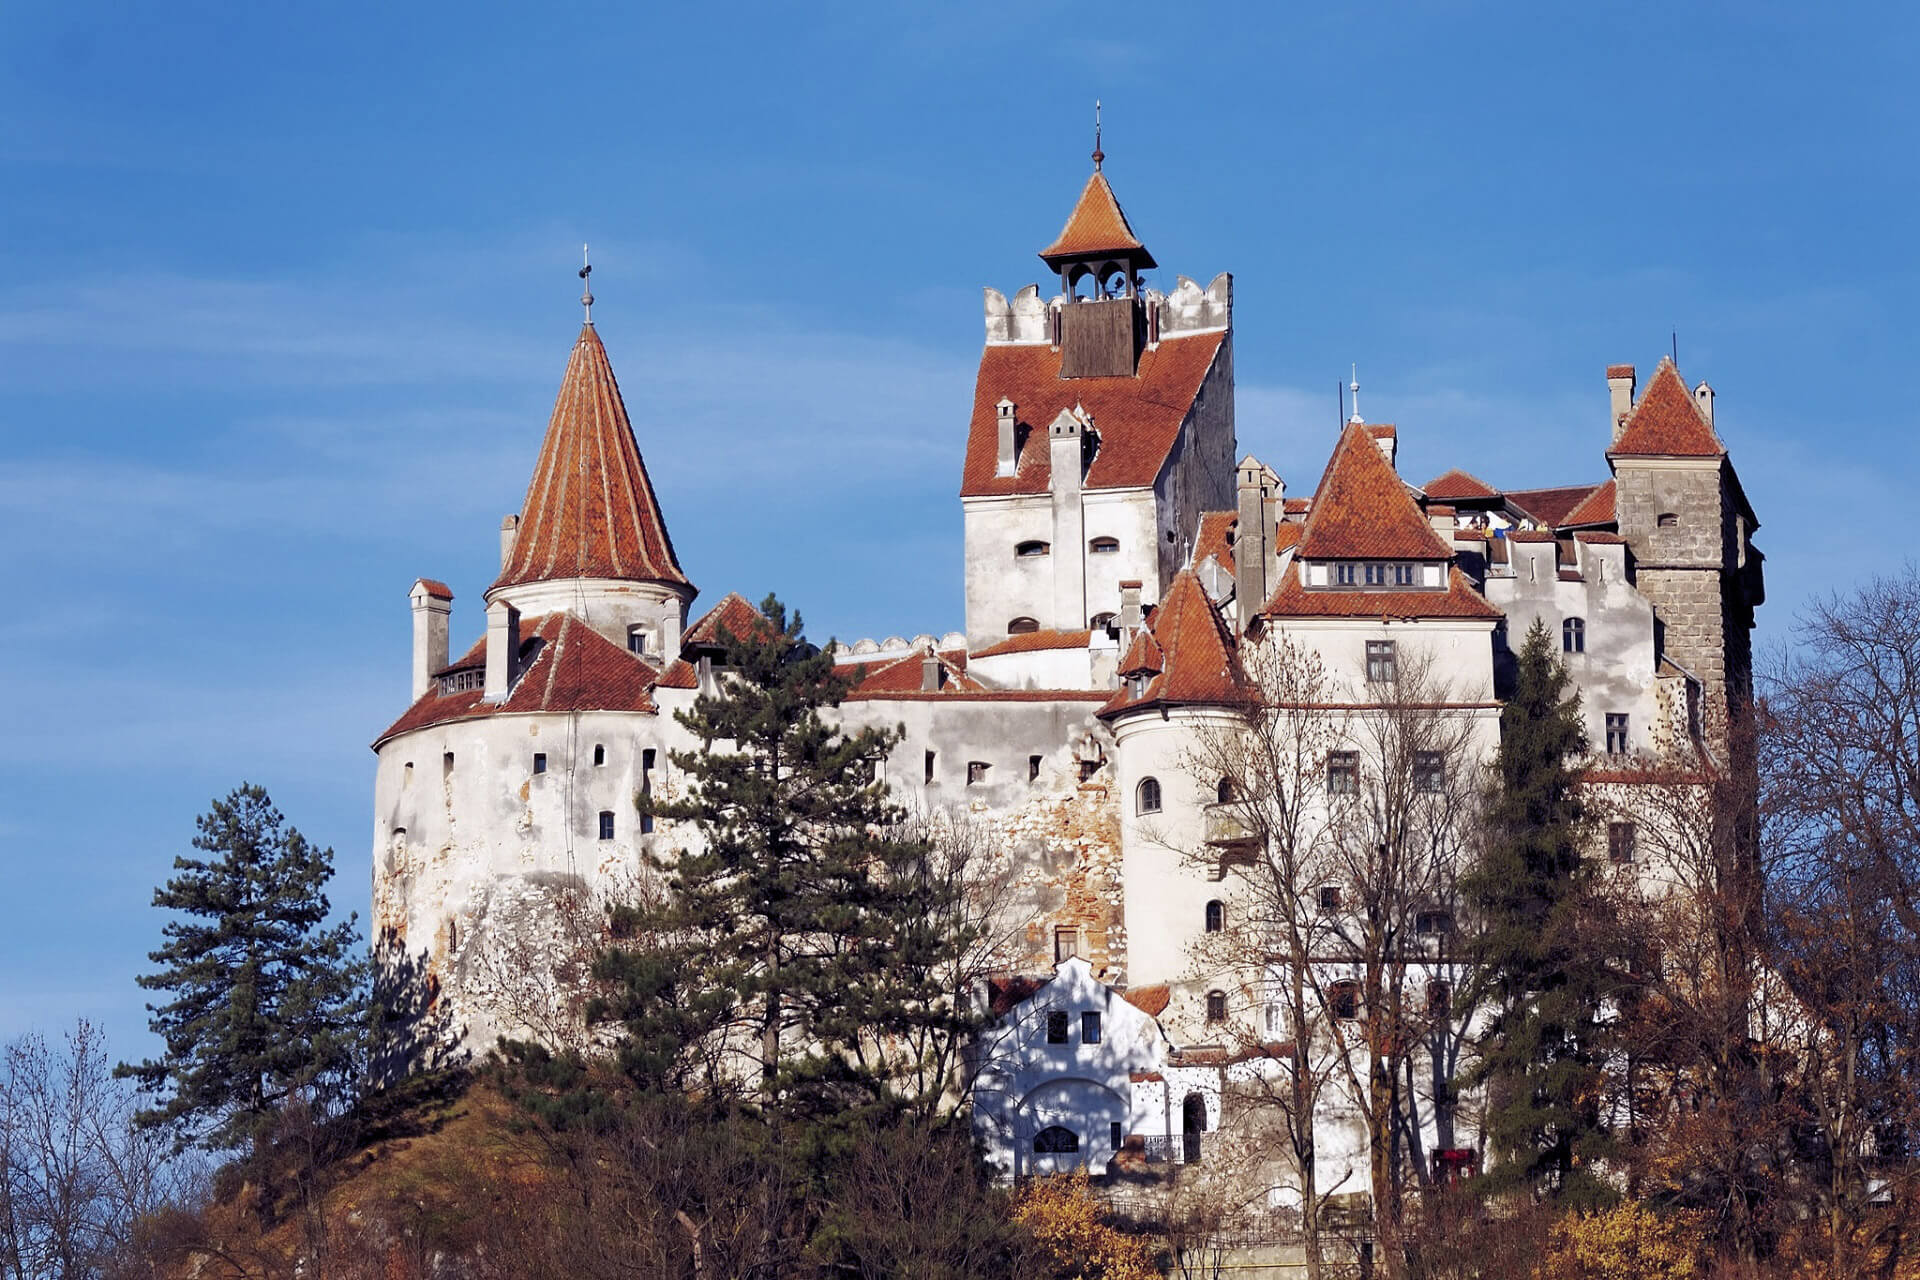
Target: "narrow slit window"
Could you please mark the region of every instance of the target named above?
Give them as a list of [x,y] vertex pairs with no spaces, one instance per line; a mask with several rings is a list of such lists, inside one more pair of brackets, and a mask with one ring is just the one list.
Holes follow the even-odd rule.
[[932,750],[927,750],[924,754],[924,783],[930,785],[935,781],[936,753]]
[[1032,755],[1028,757],[1029,771],[1028,777],[1030,782],[1038,780],[1040,773],[1043,757],[1039,755]]
[[641,834],[651,834],[654,829],[654,816],[645,810],[650,807],[652,788],[651,776],[656,764],[656,750],[651,747],[642,750],[642,772],[640,794],[642,809],[639,827]]
[[606,747],[602,744],[596,744],[593,749],[592,764],[597,767],[604,766],[606,762]]

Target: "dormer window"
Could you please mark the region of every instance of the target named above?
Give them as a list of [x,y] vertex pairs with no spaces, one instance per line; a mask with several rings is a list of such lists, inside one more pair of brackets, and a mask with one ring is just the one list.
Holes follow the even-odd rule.
[[1036,540],[1030,540],[1017,544],[1015,552],[1016,558],[1024,558],[1043,557],[1050,554],[1050,544],[1044,541]]
[[643,625],[630,626],[627,635],[627,647],[630,653],[640,656],[644,656],[654,651],[653,628]]

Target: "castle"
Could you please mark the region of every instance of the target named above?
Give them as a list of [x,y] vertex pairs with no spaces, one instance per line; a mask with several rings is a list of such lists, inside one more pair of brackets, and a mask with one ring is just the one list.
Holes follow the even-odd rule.
[[[1595,481],[1512,491],[1458,469],[1414,485],[1396,472],[1397,428],[1350,419],[1313,485],[1286,487],[1282,466],[1241,455],[1235,433],[1233,278],[1151,287],[1156,261],[1130,225],[1097,161],[1060,234],[1041,252],[1050,286],[985,292],[985,332],[959,485],[965,549],[965,631],[844,644],[835,654],[856,682],[840,713],[849,723],[905,726],[884,775],[909,804],[964,813],[993,832],[1015,920],[991,996],[1000,1027],[973,1083],[977,1127],[1009,1172],[1111,1163],[1131,1146],[1152,1158],[1191,1159],[1228,1120],[1235,1081],[1258,1075],[1289,1028],[1261,982],[1209,967],[1207,941],[1254,908],[1244,864],[1252,832],[1231,779],[1196,766],[1277,652],[1311,663],[1326,716],[1366,719],[1415,673],[1454,745],[1410,758],[1407,789],[1437,792],[1441,770],[1486,760],[1497,742],[1500,699],[1520,637],[1544,623],[1581,693],[1597,769],[1683,750],[1716,759],[1751,690],[1749,634],[1763,587],[1755,519],[1715,426],[1713,392],[1662,359],[1642,389],[1633,365],[1609,365],[1595,416]],[[409,967],[452,1035],[473,1048],[531,1031],[566,998],[545,973],[563,904],[618,892],[678,836],[638,816],[633,797],[678,787],[669,752],[695,746],[673,715],[719,681],[721,627],[744,633],[756,611],[734,594],[698,614],[601,340],[590,319],[575,342],[522,505],[500,527],[500,575],[484,590],[485,634],[456,656],[450,645],[453,592],[430,578],[412,584],[412,705],[375,739],[373,917],[386,964]],[[1451,915],[1434,903],[1405,928],[1431,994],[1444,962]],[[1474,1136],[1434,1098],[1416,1129],[1436,1159],[1469,1161]],[[1328,811],[1373,766],[1348,749],[1309,762]],[[1351,1112],[1336,1113],[1320,1159],[1365,1168]],[[1605,855],[1634,861],[1632,823],[1611,823]],[[1316,907],[1337,922],[1341,886],[1327,883]],[[1354,1017],[1336,981],[1331,1017]]]

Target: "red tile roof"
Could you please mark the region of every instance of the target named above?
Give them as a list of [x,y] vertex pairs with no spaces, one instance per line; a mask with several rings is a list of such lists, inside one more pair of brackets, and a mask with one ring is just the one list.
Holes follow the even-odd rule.
[[1626,545],[1627,539],[1618,533],[1591,531],[1580,531],[1573,536],[1581,543],[1599,545]]
[[737,638],[743,639],[763,635],[771,630],[771,625],[765,615],[738,593],[729,593],[710,609],[684,633],[681,643],[682,653],[697,647],[718,648],[724,646],[721,634],[723,628]]
[[1303,498],[1290,498],[1284,500],[1284,510],[1286,514],[1294,515],[1305,514],[1311,509],[1311,499]]
[[[1158,1017],[1167,1007],[1170,1001],[1170,988],[1166,983],[1134,988],[1120,993],[1123,999],[1151,1017]],[[1157,1073],[1152,1073],[1157,1078]]]
[[1616,364],[1607,366],[1606,375],[1607,379],[1626,378],[1631,378],[1635,376],[1635,366],[1631,364]]
[[967,655],[962,650],[937,654],[943,671],[943,679],[939,691],[924,691],[923,686],[925,652],[916,651],[901,657],[885,658],[873,663],[840,665],[836,670],[854,682],[849,697],[870,698],[929,692],[952,694],[987,692],[985,686],[965,675]]
[[1516,529],[1507,531],[1506,536],[1509,541],[1535,543],[1543,543],[1556,541],[1555,535],[1552,531],[1544,529],[1530,530],[1522,530]]
[[[989,345],[981,356],[963,474],[962,496],[1047,493],[1051,482],[1051,452],[1046,431],[1061,411],[1083,406],[1092,419],[1100,444],[1083,483],[1088,488],[1142,487],[1155,483],[1177,440],[1182,425],[1226,337],[1222,331],[1167,339],[1141,352],[1136,375],[1061,379],[1061,350],[1043,344]],[[998,476],[998,403],[1003,397],[1014,402],[1016,415],[1027,434],[1015,475]]]
[[454,598],[453,593],[447,585],[439,581],[425,578],[421,578],[416,581],[416,586],[425,588],[429,596],[437,599],[450,600]]
[[1312,617],[1477,618],[1495,620],[1503,616],[1472,585],[1459,568],[1450,568],[1446,591],[1377,591],[1309,589],[1301,584],[1298,565],[1292,565],[1283,575],[1278,589],[1262,611],[1264,616],[1276,618]]
[[1663,357],[1644,393],[1627,417],[1622,435],[1608,452],[1608,457],[1639,456],[1724,457],[1725,450],[1669,358]]
[[1211,555],[1225,568],[1230,571],[1234,568],[1233,539],[1238,517],[1236,511],[1202,512],[1199,523],[1192,557],[1193,563],[1197,565]]
[[577,577],[591,577],[690,585],[679,566],[604,347],[590,323],[576,340],[527,492],[511,556],[494,585],[499,587]]
[[1104,174],[1097,169],[1089,179],[1058,237],[1038,255],[1053,266],[1062,260],[1114,253],[1129,253],[1141,267],[1157,266],[1132,230]]
[[1533,490],[1507,491],[1505,497],[1509,502],[1540,523],[1549,527],[1557,527],[1567,522],[1568,513],[1582,505],[1602,485],[1586,484]]
[[1560,527],[1597,525],[1616,523],[1616,482],[1610,479],[1593,489],[1589,495],[1571,510],[1564,514],[1558,522]]
[[1154,646],[1160,651],[1157,670],[1138,697],[1133,696],[1130,684],[1123,683],[1098,713],[1103,716],[1150,705],[1172,704],[1231,705],[1246,697],[1247,680],[1236,653],[1236,641],[1193,572],[1186,569],[1176,576],[1150,623],[1152,646],[1136,641],[1121,674],[1149,670]]
[[1471,474],[1457,468],[1447,471],[1421,487],[1430,499],[1458,500],[1489,499],[1499,496],[1499,492]]
[[1033,632],[1009,636],[1005,639],[975,652],[972,656],[977,658],[1016,653],[1070,649],[1087,649],[1092,634],[1089,629],[1066,631],[1042,629]]
[[1304,523],[1300,554],[1308,558],[1386,558],[1442,560],[1451,558],[1451,547],[1442,542],[1413,500],[1406,487],[1362,426],[1345,427],[1314,496],[1313,506]]
[[1136,634],[1132,643],[1117,668],[1117,674],[1124,676],[1147,673],[1157,674],[1164,669],[1165,661],[1164,653],[1149,627],[1143,627]]
[[698,676],[696,668],[685,659],[676,658],[665,667],[656,683],[657,688],[692,689],[698,688]]
[[[444,696],[431,689],[376,739],[375,747],[397,735],[436,724],[500,713],[564,712],[600,710],[658,713],[651,694],[659,675],[649,664],[567,614],[548,614],[522,620],[522,656],[534,638],[542,642],[503,703],[485,703],[482,690],[470,689]],[[485,637],[449,670],[485,663]]]
[[1456,508],[1450,505],[1433,503],[1427,506],[1426,513],[1429,518],[1440,516],[1453,516],[1457,514]]

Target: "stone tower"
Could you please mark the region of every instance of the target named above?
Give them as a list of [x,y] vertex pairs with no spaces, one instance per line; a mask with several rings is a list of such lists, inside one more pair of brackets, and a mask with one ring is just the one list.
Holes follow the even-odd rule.
[[1664,357],[1636,403],[1634,367],[1620,364],[1607,370],[1612,405],[1613,441],[1607,456],[1616,476],[1618,528],[1633,555],[1638,591],[1655,606],[1657,652],[1698,680],[1702,704],[1692,718],[1724,758],[1729,726],[1743,722],[1752,699],[1751,635],[1755,608],[1764,600],[1762,557],[1751,543],[1757,521],[1715,427],[1712,389],[1704,382],[1690,392],[1671,361]]

